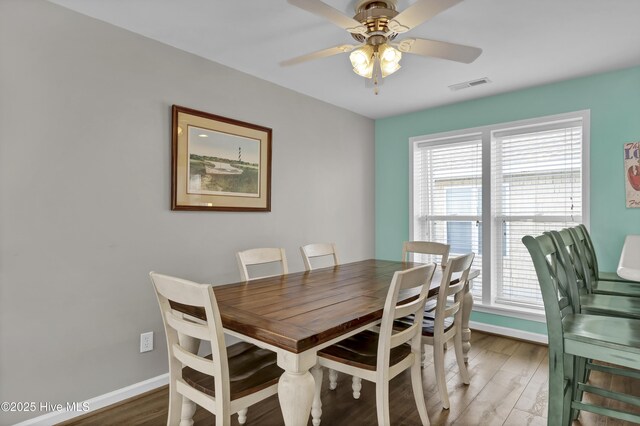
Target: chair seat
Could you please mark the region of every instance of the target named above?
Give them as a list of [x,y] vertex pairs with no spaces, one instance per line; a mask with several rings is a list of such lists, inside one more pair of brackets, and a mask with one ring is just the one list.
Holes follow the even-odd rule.
[[602,294],[590,294],[580,296],[582,312],[587,314],[604,315],[640,319],[640,298]]
[[[352,366],[372,371],[376,371],[377,360],[378,342],[379,334],[370,330],[366,330],[339,342],[322,350],[317,353],[318,356]],[[405,359],[411,352],[411,347],[407,344],[403,344],[391,349],[390,354],[390,366],[395,365]]]
[[618,295],[625,296],[636,297],[640,297],[640,283],[598,280],[592,284],[593,289],[593,293],[600,294]]
[[[422,336],[433,336],[434,334],[435,319],[434,318],[435,313],[431,312],[425,312],[423,320],[422,331]],[[394,329],[400,330],[407,328],[413,324],[413,320],[412,315],[404,318],[400,318],[394,321]],[[452,328],[454,324],[454,320],[452,317],[444,318],[444,334]]]
[[622,350],[630,354],[635,354],[636,357],[640,356],[640,320],[583,314],[568,314],[562,320],[562,325],[564,332],[564,338],[592,345],[595,347],[601,347],[605,350]]
[[607,281],[620,282],[634,282],[625,279],[621,277],[615,272],[606,272],[600,271],[599,270],[598,275],[599,280]]
[[[242,341],[227,348],[230,384],[230,399],[234,400],[259,391],[277,383],[283,371],[276,363],[276,353],[267,350]],[[214,377],[186,367],[182,369],[183,379],[191,386],[215,398]],[[211,354],[205,358],[211,359]]]

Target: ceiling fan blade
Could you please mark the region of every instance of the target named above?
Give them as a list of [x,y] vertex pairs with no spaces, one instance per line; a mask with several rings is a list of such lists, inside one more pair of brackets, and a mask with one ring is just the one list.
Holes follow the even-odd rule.
[[398,33],[404,33],[432,18],[445,10],[450,8],[464,0],[418,0],[393,18],[388,25],[389,30]]
[[291,4],[302,9],[324,18],[328,20],[351,33],[366,34],[366,27],[354,19],[343,14],[343,13],[336,9],[319,0],[286,0]]
[[282,66],[289,66],[294,65],[311,60],[327,57],[343,53],[347,53],[353,50],[357,46],[351,45],[339,45],[304,55],[300,56],[284,61],[279,64]]
[[470,63],[477,59],[482,52],[482,49],[474,47],[433,40],[414,38],[402,39],[397,43],[397,47],[401,52],[433,57],[465,63]]

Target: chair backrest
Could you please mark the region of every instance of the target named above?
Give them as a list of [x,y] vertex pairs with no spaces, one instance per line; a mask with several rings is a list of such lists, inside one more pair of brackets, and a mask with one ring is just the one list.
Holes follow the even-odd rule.
[[450,249],[449,245],[441,243],[425,241],[407,241],[403,243],[402,261],[409,261],[408,257],[410,253],[416,253],[436,256],[440,256],[440,264],[443,269],[445,268],[447,263]]
[[[200,284],[169,276],[151,272],[150,277],[155,289],[163,320],[166,335],[170,374],[170,385],[179,393],[194,401],[204,404],[215,413],[222,413],[224,408],[230,404],[230,387],[227,354],[219,310],[212,286]],[[215,403],[211,404],[211,397],[191,386],[182,379],[182,369],[184,365],[204,374],[212,376],[215,386],[216,394]],[[210,342],[212,354],[212,360],[194,354],[183,346],[184,340],[178,337],[178,333],[192,338]],[[176,302],[181,304],[204,308],[206,319],[206,323],[190,321],[181,313],[171,308],[170,302]]]
[[334,266],[339,264],[336,247],[334,243],[317,243],[315,244],[310,244],[300,247],[301,252],[306,270],[309,271],[313,270],[311,263],[311,258],[329,256],[333,257]]
[[238,252],[236,254],[241,277],[242,280],[247,281],[272,276],[281,275],[279,274],[265,275],[253,277],[250,278],[247,266],[273,263],[277,262],[281,264],[281,274],[283,275],[288,273],[287,261],[285,251],[283,248],[257,248]]
[[[382,319],[380,326],[377,355],[377,370],[380,375],[389,367],[391,349],[410,341],[413,352],[419,354],[421,349],[421,331],[424,309],[436,264],[432,263],[401,271],[395,272],[388,291],[384,307]],[[393,326],[396,319],[405,317],[413,314],[413,322],[409,327],[398,332],[394,333]],[[416,298],[410,299],[410,301],[398,304],[398,298],[401,291],[410,291],[419,292]]]
[[529,235],[523,236],[522,241],[527,248],[531,256],[538,280],[544,303],[550,347],[562,348],[563,343],[562,320],[566,315],[580,312],[580,301],[573,266],[568,263],[567,256],[563,256],[557,247],[564,247],[561,241],[554,242],[555,237],[550,233],[546,233],[535,238]]
[[598,279],[599,269],[597,258],[594,245],[589,233],[585,225],[581,224],[574,228],[576,233],[580,236],[582,243],[583,252],[587,262],[592,278],[596,280]]
[[572,266],[575,277],[576,283],[581,294],[587,293],[591,293],[591,279],[584,255],[582,251],[582,245],[573,227],[559,231],[551,231],[552,239],[555,235],[554,241],[563,246],[560,255],[566,255],[568,264]]
[[[469,274],[476,253],[470,253],[468,254],[449,259],[443,272],[438,294],[436,305],[436,310],[434,324],[434,336],[444,333],[444,322],[445,318],[453,317],[455,322],[461,321],[462,310],[461,309],[464,286],[467,284]],[[460,274],[458,281],[452,285],[452,278],[454,274]],[[451,296],[454,296],[453,303],[447,303],[447,299]]]
[[579,282],[579,286],[584,287],[587,293],[591,293],[594,281],[596,280],[596,274],[591,265],[593,264],[590,259],[590,255],[587,246],[586,237],[582,228],[580,227],[573,227],[568,229],[569,234],[573,240],[573,248],[572,255],[578,258],[574,261],[576,268],[576,277]]

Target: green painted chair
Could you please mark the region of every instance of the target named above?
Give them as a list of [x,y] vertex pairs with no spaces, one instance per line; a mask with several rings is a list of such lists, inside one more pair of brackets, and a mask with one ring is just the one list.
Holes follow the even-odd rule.
[[640,398],[596,387],[582,380],[585,376],[584,367],[587,358],[629,368],[623,369],[612,366],[589,365],[593,368],[598,368],[610,373],[636,378],[640,377],[640,320],[624,318],[592,315],[581,313],[579,289],[572,265],[567,264],[567,258],[560,253],[550,233],[535,238],[527,235],[522,240],[531,255],[540,286],[545,308],[549,345],[549,400],[547,421],[550,426],[569,426],[580,411],[586,411],[640,424],[640,414],[581,401],[581,394],[587,392],[608,399],[630,404],[640,408]]
[[587,229],[582,223],[574,228],[577,233],[582,234],[581,238],[583,242],[585,255],[586,255],[589,267],[595,280],[610,281],[618,282],[633,283],[633,281],[626,280],[618,275],[614,272],[608,272],[600,271],[598,265],[597,258],[593,242]]
[[640,298],[623,295],[594,294],[587,284],[588,280],[585,276],[584,260],[579,252],[579,242],[576,234],[573,229],[565,229],[561,231],[551,231],[552,238],[556,244],[562,247],[564,251],[560,251],[559,255],[567,255],[566,262],[573,267],[573,271],[576,276],[581,307],[581,313],[631,318],[640,319]]
[[583,224],[569,230],[578,243],[576,246],[578,254],[581,260],[581,266],[585,283],[589,293],[600,294],[618,295],[636,297],[640,297],[640,283],[629,281],[613,281],[605,280],[599,277],[604,275],[599,272],[595,252],[587,231]]

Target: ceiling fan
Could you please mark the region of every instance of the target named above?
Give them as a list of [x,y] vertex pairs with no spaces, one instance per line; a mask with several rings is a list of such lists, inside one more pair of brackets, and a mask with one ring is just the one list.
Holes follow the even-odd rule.
[[440,58],[465,63],[471,63],[482,53],[483,49],[440,41],[418,38],[408,38],[396,40],[397,36],[410,30],[459,3],[464,0],[418,0],[401,12],[396,11],[397,0],[360,0],[355,7],[355,15],[351,18],[320,0],[286,0],[291,4],[328,20],[349,32],[360,45],[343,44],[304,55],[281,62],[281,66],[289,66],[312,60],[350,52],[350,59],[355,73],[367,79],[366,83],[373,86],[375,94],[378,94],[378,86],[382,84],[382,79],[399,70],[402,53],[407,53]]

